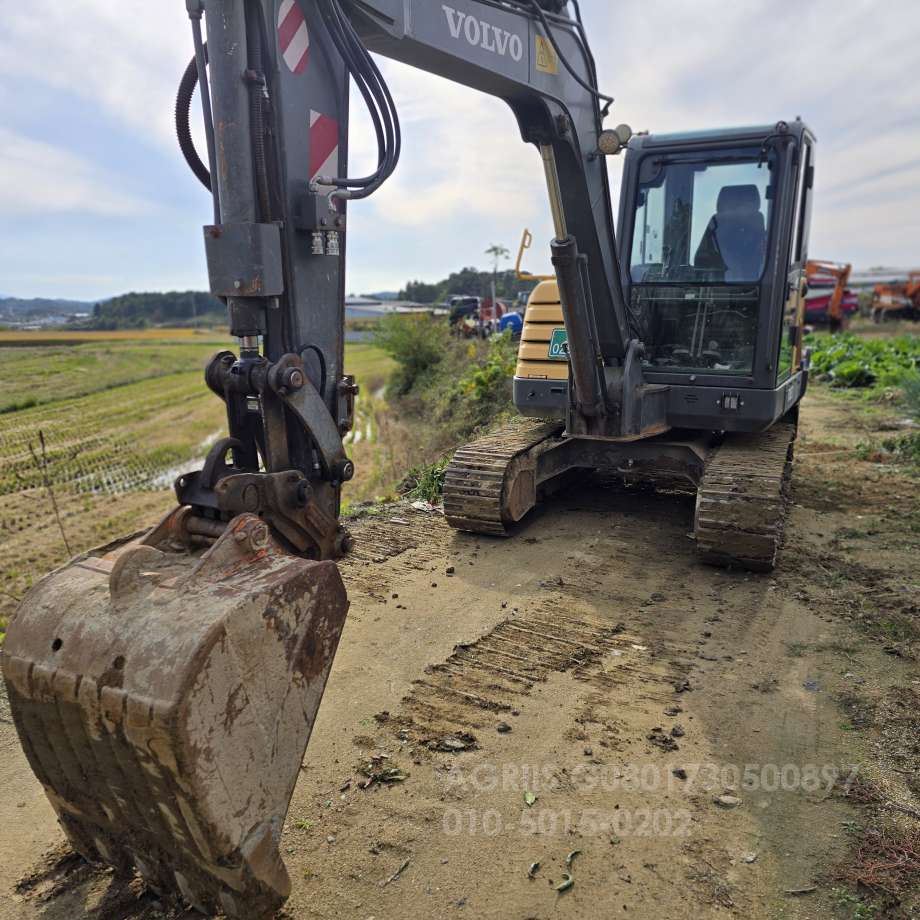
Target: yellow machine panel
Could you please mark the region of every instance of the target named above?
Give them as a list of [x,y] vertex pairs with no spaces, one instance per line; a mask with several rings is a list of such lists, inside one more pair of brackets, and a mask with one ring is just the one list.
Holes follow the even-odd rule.
[[564,329],[562,309],[556,281],[542,281],[532,293],[527,306],[515,376],[519,378],[561,380],[568,380],[568,363],[565,358],[551,357],[550,351],[554,330]]

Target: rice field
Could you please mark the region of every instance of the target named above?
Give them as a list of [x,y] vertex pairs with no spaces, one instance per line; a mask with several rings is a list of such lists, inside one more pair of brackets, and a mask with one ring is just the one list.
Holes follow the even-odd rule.
[[[171,483],[181,472],[197,468],[210,446],[225,433],[224,404],[204,386],[203,369],[212,352],[227,346],[227,337],[185,330],[163,330],[156,336],[150,332],[77,334],[64,345],[61,332],[47,345],[35,342],[35,333],[20,334],[26,342],[11,341],[9,332],[0,337],[0,365],[3,369],[0,411],[0,628],[30,583],[74,554],[124,534],[147,527],[172,507]],[[384,409],[379,393],[389,372],[390,360],[372,345],[348,344],[345,369],[361,383],[356,429],[349,448],[359,472],[346,497],[365,498],[376,476],[379,418]]]

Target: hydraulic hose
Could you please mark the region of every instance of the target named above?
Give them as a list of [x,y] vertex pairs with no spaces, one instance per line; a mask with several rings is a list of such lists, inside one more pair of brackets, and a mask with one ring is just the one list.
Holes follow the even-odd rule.
[[249,70],[245,76],[249,83],[250,101],[250,115],[256,185],[261,221],[271,222],[271,199],[265,139],[266,133],[265,102],[268,97],[266,77],[263,68],[263,43],[261,10],[251,2],[246,5],[247,19],[247,30],[249,34],[248,51]]
[[178,88],[175,107],[175,129],[180,148],[189,167],[202,184],[211,192],[211,179],[209,170],[202,161],[195,147],[190,128],[190,111],[195,88],[198,82],[197,60],[193,56],[183,75]]

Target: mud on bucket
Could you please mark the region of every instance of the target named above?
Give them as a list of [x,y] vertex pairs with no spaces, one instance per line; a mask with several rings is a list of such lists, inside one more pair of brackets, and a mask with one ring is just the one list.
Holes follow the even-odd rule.
[[288,897],[291,883],[277,849],[283,824],[349,606],[336,564],[307,561],[284,552],[257,517],[242,514],[202,557],[147,536],[107,554],[89,553],[43,579],[26,596],[7,633],[1,662],[16,726],[27,756],[73,845],[85,857],[128,872],[134,865],[148,884],[163,896],[178,895],[201,911],[254,919],[275,911]]

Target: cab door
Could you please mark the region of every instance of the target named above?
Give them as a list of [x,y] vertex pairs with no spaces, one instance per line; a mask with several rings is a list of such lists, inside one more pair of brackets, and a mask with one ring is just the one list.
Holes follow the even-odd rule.
[[814,140],[806,133],[802,135],[802,146],[799,152],[793,229],[789,257],[787,295],[784,306],[782,328],[779,347],[777,382],[781,382],[800,369],[802,362],[804,329],[806,282],[806,269],[814,180]]

